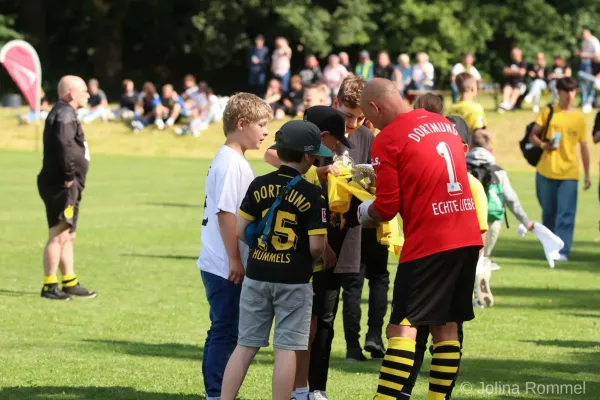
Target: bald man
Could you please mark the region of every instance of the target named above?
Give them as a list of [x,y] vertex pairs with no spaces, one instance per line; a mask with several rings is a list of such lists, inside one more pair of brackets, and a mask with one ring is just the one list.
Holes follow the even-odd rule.
[[381,367],[376,399],[385,400],[408,398],[408,394],[403,391],[414,365],[417,328],[424,325],[431,326],[434,345],[428,400],[440,400],[445,398],[457,376],[461,354],[457,323],[474,319],[472,293],[479,250],[483,247],[478,220],[468,179],[463,144],[453,124],[442,116],[422,109],[412,110],[403,100],[392,81],[375,78],[365,86],[360,105],[366,117],[381,131],[374,140],[371,157],[376,175],[376,199],[360,204],[357,217],[363,227],[373,227],[384,221],[389,221],[400,213],[406,238],[399,262],[394,288],[390,322],[387,328],[388,348]]
[[[94,298],[98,294],[81,286],[74,271],[73,243],[75,238],[80,203],[90,159],[85,137],[77,118],[77,110],[86,106],[89,96],[85,82],[78,76],[64,76],[58,84],[59,100],[50,112],[46,120],[43,139],[44,143],[43,165],[37,180],[39,194],[45,204],[49,233],[43,256],[44,278],[41,297],[53,300],[71,300],[72,296],[83,298]],[[62,288],[58,287],[57,272],[60,266],[62,277]]]

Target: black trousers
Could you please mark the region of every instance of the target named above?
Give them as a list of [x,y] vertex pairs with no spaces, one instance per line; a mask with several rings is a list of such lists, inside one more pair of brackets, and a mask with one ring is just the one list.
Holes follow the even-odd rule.
[[387,268],[388,258],[388,248],[377,241],[376,229],[363,229],[361,241],[361,266],[359,274],[348,274],[343,276],[341,282],[343,290],[342,296],[343,300],[343,319],[346,345],[348,349],[354,349],[361,348],[360,341],[361,309],[362,294],[365,276],[369,281],[368,318],[368,327],[367,338],[371,336],[381,338],[385,315],[387,311],[389,282],[389,272]]
[[[403,388],[402,392],[410,396],[415,385],[423,363],[425,353],[427,349],[427,345],[430,332],[430,327],[426,325],[418,327],[417,333],[415,355],[413,370],[408,379],[408,383]],[[464,336],[463,329],[463,323],[458,323],[458,336],[461,348],[461,354],[462,350]],[[451,386],[448,395],[446,396],[446,400],[450,400],[453,389],[456,381],[454,381]]]

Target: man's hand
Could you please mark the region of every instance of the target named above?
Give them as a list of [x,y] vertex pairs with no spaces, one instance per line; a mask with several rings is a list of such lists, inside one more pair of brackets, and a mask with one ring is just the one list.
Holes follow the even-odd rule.
[[229,273],[228,280],[232,281],[235,285],[241,285],[243,281],[245,274],[245,270],[241,260],[230,260],[229,265]]
[[527,230],[529,231],[533,231],[534,227],[534,221],[530,221],[527,226]]
[[586,175],[584,181],[584,190],[589,190],[591,186],[591,181],[589,175]]
[[334,267],[337,263],[337,257],[335,253],[329,245],[327,244],[325,251],[322,257],[324,265],[324,269],[329,269]]
[[379,225],[378,222],[371,217],[368,212],[369,208],[373,202],[372,200],[367,200],[359,205],[357,212],[357,217],[358,221],[363,228],[375,228]]
[[65,181],[64,183],[67,188],[69,188],[73,185],[74,181],[74,180],[70,181]]
[[326,179],[328,174],[331,174],[335,176],[339,175],[340,171],[339,170],[336,166],[332,165],[329,165],[317,168],[317,174],[320,180],[322,180]]
[[551,142],[542,142],[541,146],[540,146],[543,150],[548,151],[554,151],[558,148],[553,147]]

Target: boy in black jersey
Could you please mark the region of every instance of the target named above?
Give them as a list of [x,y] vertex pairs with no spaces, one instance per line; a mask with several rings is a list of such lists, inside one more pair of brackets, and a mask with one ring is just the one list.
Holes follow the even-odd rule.
[[223,379],[221,400],[234,400],[251,363],[259,348],[268,346],[271,327],[275,317],[274,345],[275,349],[275,361],[273,379],[273,399],[289,399],[294,385],[296,362],[296,351],[307,350],[312,307],[312,286],[310,282],[314,264],[323,254],[326,244],[325,239],[327,218],[325,201],[320,188],[301,178],[287,194],[283,190],[291,180],[308,171],[317,157],[330,157],[334,154],[321,143],[321,130],[314,124],[307,121],[294,120],[284,124],[276,134],[276,146],[281,167],[276,171],[257,178],[251,183],[238,213],[237,236],[246,243],[245,230],[248,225],[263,218],[278,196],[284,195],[273,216],[272,224],[265,242],[260,237],[249,243],[250,251],[240,299],[240,314],[238,344],[227,365]]

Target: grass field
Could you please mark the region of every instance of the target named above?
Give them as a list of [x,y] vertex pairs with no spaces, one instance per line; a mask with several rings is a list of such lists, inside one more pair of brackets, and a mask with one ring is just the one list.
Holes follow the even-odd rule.
[[[202,212],[204,180],[211,157],[224,138],[218,127],[199,138],[176,138],[164,132],[152,131],[134,135],[118,124],[93,124],[85,127],[92,155],[88,184],[84,197],[76,249],[76,268],[83,284],[99,292],[98,299],[65,303],[44,301],[38,297],[42,278],[41,255],[47,233],[43,208],[34,182],[41,163],[41,154],[35,150],[35,127],[18,127],[12,113],[1,111],[0,120],[0,266],[0,400],[147,399],[151,400],[200,399],[203,392],[200,358],[208,324],[207,305],[199,272],[196,268]],[[600,240],[596,174],[592,191],[580,191],[575,244],[570,262],[550,271],[540,246],[531,235],[524,239],[515,236],[517,221],[510,215],[511,229],[505,229],[494,255],[502,268],[492,278],[496,307],[476,312],[476,319],[466,325],[464,360],[454,399],[600,399],[600,292],[599,288]],[[540,211],[535,199],[533,172],[520,160],[517,147],[524,126],[534,116],[526,111],[506,116],[488,115],[500,164],[511,171],[511,179],[531,217],[539,221]],[[357,364],[346,364],[341,316],[337,320],[328,391],[333,399],[373,399],[379,362],[373,361]],[[269,399],[273,352],[267,348],[256,359],[239,396],[243,399]],[[413,397],[419,399],[426,397],[429,357]],[[270,170],[253,151],[253,166],[257,174]],[[597,171],[599,152],[597,148],[592,151],[593,170]],[[390,270],[395,272],[394,261],[390,258]]]

